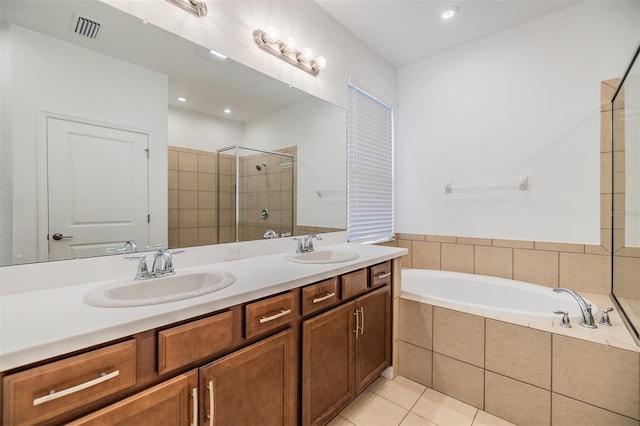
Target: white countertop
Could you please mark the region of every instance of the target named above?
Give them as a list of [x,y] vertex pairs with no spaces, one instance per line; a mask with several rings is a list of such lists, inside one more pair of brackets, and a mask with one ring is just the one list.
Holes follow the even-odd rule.
[[[317,250],[330,249],[346,249],[358,252],[359,258],[347,262],[327,264],[299,264],[284,260],[283,253],[212,263],[211,267],[232,273],[236,278],[236,283],[224,289],[210,294],[189,299],[149,306],[108,308],[89,306],[83,300],[84,294],[105,283],[105,281],[68,285],[0,296],[0,372],[158,327],[315,282],[370,265],[398,257],[407,253],[407,249],[380,246],[340,243],[316,248]],[[175,269],[180,269],[179,262]]]

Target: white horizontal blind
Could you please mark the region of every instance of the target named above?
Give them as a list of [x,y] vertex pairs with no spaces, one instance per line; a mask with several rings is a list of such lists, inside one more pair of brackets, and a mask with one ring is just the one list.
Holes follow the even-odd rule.
[[349,90],[347,174],[348,241],[381,241],[393,238],[394,209],[393,154],[393,109],[389,106],[352,84],[349,84]]

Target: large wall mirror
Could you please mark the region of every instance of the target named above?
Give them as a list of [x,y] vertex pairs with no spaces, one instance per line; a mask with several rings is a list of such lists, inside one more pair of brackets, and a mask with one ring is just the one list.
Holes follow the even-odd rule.
[[622,78],[612,101],[613,157],[613,258],[612,291],[614,299],[627,320],[628,325],[636,340],[640,345],[640,63],[638,59],[639,47],[630,66]]
[[[0,46],[1,121],[0,138],[0,265],[7,265],[120,253],[128,240],[135,240],[140,251],[157,244],[175,248],[302,233],[340,230],[346,228],[346,111],[229,59],[220,58],[207,49],[95,0],[3,0],[0,4],[1,29]],[[245,147],[242,161],[233,159],[223,149],[235,146]],[[229,232],[229,226],[244,226],[243,231]],[[229,215],[233,204],[241,209]],[[242,167],[228,167],[229,160]]]

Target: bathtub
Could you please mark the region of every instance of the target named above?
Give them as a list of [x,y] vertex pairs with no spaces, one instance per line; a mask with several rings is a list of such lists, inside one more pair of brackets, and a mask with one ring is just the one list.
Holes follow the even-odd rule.
[[[551,288],[525,282],[495,277],[455,272],[420,269],[402,269],[401,293],[404,298],[484,316],[495,316],[519,319],[560,321],[561,316],[553,313],[555,310],[568,311],[574,326],[581,322],[582,316],[579,306],[573,297],[566,293],[554,293]],[[598,310],[597,305],[591,304],[594,317]],[[587,299],[587,303],[592,303]]]

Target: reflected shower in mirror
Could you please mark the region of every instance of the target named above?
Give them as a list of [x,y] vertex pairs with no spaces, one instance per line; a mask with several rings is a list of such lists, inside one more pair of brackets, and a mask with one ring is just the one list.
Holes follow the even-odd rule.
[[613,138],[613,168],[612,238],[613,256],[612,293],[614,298],[636,340],[640,345],[640,63],[638,59],[639,47],[629,67],[620,81],[611,103]]
[[[193,43],[96,0],[4,0],[0,2],[1,102],[2,133],[0,143],[0,265],[6,265],[118,253],[127,240],[135,240],[140,249],[158,244],[180,246],[219,243],[217,216],[207,215],[198,209],[215,210],[217,190],[216,154],[220,148],[238,145],[265,151],[278,151],[296,147],[297,193],[293,194],[295,222],[291,232],[346,228],[346,111],[229,59],[213,55],[210,49]],[[100,27],[88,37],[74,32],[72,22],[87,18]],[[332,197],[317,197],[323,190],[334,191]],[[86,126],[80,139],[74,125]],[[62,123],[54,135],[52,123]],[[95,228],[91,236],[80,233]],[[191,229],[179,235],[176,229]],[[59,226],[57,217],[67,220]]]

